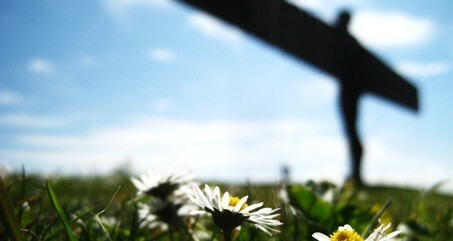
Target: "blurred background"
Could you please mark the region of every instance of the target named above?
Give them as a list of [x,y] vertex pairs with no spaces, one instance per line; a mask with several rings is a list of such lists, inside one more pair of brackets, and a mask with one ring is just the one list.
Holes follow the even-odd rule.
[[[337,104],[337,82],[331,77],[291,57],[251,36],[200,11],[171,0],[99,0],[67,1],[41,0],[37,1],[3,1],[0,6],[0,164],[2,172],[19,170],[24,166],[26,171],[48,175],[57,174],[78,175],[105,174],[119,168],[128,168],[135,174],[149,168],[161,170],[182,166],[189,168],[198,178],[231,182],[273,182],[279,180],[281,166],[289,167],[293,181],[326,180],[342,183],[349,168],[348,155]],[[363,175],[366,182],[373,184],[381,183],[426,188],[446,180],[442,190],[453,193],[453,133],[452,82],[453,34],[451,30],[453,3],[445,1],[337,0],[290,0],[294,3],[328,24],[334,22],[340,10],[349,9],[352,15],[349,31],[367,48],[418,87],[422,111],[416,114],[368,94],[360,103],[359,129],[365,146]]]

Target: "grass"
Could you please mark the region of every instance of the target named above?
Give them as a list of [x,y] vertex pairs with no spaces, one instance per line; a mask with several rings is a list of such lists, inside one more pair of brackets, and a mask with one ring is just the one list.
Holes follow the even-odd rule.
[[[172,226],[168,230],[152,229],[142,225],[139,217],[136,190],[130,181],[130,174],[126,171],[119,171],[103,176],[76,177],[78,176],[45,177],[37,175],[28,175],[24,172],[11,174],[3,178],[5,188],[1,198],[2,204],[11,206],[2,208],[2,224],[0,228],[0,240],[194,240],[186,231],[181,231]],[[242,184],[216,183],[223,190],[227,190],[232,194],[238,196],[250,195],[249,200],[260,200],[268,207],[281,207],[281,214],[280,218],[284,225],[280,227],[281,233],[270,237],[251,226],[243,226],[240,233],[236,233],[235,240],[312,240],[311,234],[318,231],[328,234],[334,232],[339,225],[350,224],[360,233],[366,232],[367,228],[374,218],[378,216],[381,221],[410,230],[405,236],[407,240],[450,240],[453,235],[453,196],[436,192],[435,188],[431,190],[420,190],[394,186],[336,187],[330,183],[292,183],[287,189],[290,201],[284,203],[279,197],[280,183],[260,184]],[[223,240],[220,231],[208,221],[195,219],[191,224],[193,229],[201,230],[191,234],[202,240]],[[392,204],[387,208],[381,208],[390,199]],[[326,202],[326,196],[330,191],[330,198]],[[383,212],[377,216],[379,210]]]

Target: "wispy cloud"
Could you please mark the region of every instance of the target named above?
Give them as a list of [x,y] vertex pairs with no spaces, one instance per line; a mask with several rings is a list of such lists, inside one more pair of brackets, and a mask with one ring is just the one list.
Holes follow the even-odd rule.
[[416,77],[428,77],[440,75],[448,73],[451,69],[451,65],[447,62],[440,61],[438,62],[426,62],[407,61],[399,64],[398,64],[396,68],[402,73],[409,76]]
[[[124,126],[103,126],[81,135],[34,134],[17,136],[15,143],[26,148],[21,150],[9,149],[0,149],[0,156],[11,166],[23,162],[27,167],[42,163],[36,169],[46,172],[58,171],[64,173],[79,173],[108,172],[123,164],[125,160],[129,160],[133,171],[137,171],[152,167],[158,167],[163,169],[182,164],[189,166],[201,178],[231,181],[243,181],[249,178],[255,181],[277,181],[279,165],[286,164],[291,167],[293,177],[298,180],[317,179],[328,179],[339,183],[343,181],[348,168],[346,143],[341,134],[333,132],[330,123],[312,120],[290,119],[252,121],[238,120],[214,120],[196,121],[176,119],[144,117]],[[367,153],[365,173],[367,181],[426,186],[437,181],[426,175],[420,175],[417,168],[426,173],[426,160],[436,160],[443,157],[433,156],[425,157],[410,150],[403,151],[397,142],[405,143],[404,137],[394,138],[395,133],[391,132],[393,136],[372,136],[366,141]],[[429,168],[441,179],[447,177],[451,170],[441,168],[433,164]]]
[[398,48],[417,47],[428,41],[433,35],[435,31],[433,22],[429,19],[412,16],[406,13],[393,11],[394,12],[372,10],[365,7],[366,0],[286,0],[289,2],[304,9],[312,12],[317,15],[325,21],[329,23],[334,22],[338,14],[341,9],[350,9],[352,13],[352,20],[349,27],[350,31],[362,42],[366,45],[376,48]]
[[8,90],[0,90],[0,106],[15,106],[24,103],[24,99],[23,96],[16,92]]
[[326,77],[316,77],[311,79],[307,79],[299,83],[297,87],[299,89],[301,98],[303,98],[305,103],[310,103],[311,106],[316,106],[323,105],[327,103],[332,103],[336,97],[337,93],[337,87],[335,81]]
[[430,19],[415,17],[402,12],[387,12],[379,11],[366,10],[355,12],[352,18],[352,22],[349,29],[356,37],[366,45],[377,48],[406,48],[419,46],[425,43],[433,37],[434,31],[434,24]]
[[[118,166],[126,158],[132,159],[134,169],[138,170],[152,166],[168,167],[182,163],[189,163],[202,177],[243,180],[254,175],[263,177],[278,170],[278,165],[282,162],[296,164],[310,163],[315,160],[325,160],[335,162],[336,157],[344,154],[344,147],[340,144],[342,140],[338,137],[329,135],[321,122],[312,122],[305,120],[241,121],[212,120],[208,121],[193,121],[173,119],[151,118],[144,118],[130,125],[102,127],[83,135],[74,136],[47,134],[35,134],[16,136],[15,143],[26,148],[19,151],[13,150],[2,150],[1,155],[12,163],[19,163],[23,161],[30,163],[47,163],[44,171],[49,171],[65,169],[66,172],[86,170],[86,166],[91,166],[97,163],[97,171],[107,172]],[[219,175],[218,168],[222,168],[223,172]],[[272,163],[275,165],[263,165],[263,163]],[[324,148],[330,148],[327,153]],[[311,167],[304,170],[310,171]]]
[[166,63],[173,62],[176,58],[176,53],[173,51],[169,49],[165,48],[154,48],[150,50],[149,49],[148,56],[149,58],[154,61]]
[[62,118],[56,117],[52,117],[37,115],[33,115],[21,113],[7,113],[0,115],[0,125],[9,127],[32,128],[47,128],[45,129],[60,128],[66,125],[67,121]]
[[[381,135],[373,136],[366,142],[367,150],[367,158],[364,170],[368,176],[368,180],[378,183],[405,185],[428,188],[439,182],[447,180],[451,177],[452,170],[444,167],[443,163],[448,163],[450,158],[441,153],[435,155],[422,153],[411,150],[401,150],[405,147],[400,143],[408,143],[405,139],[400,137],[394,138],[395,134],[393,131],[390,135]],[[450,182],[441,189],[451,193],[453,190],[453,183]],[[429,159],[429,165],[426,164]]]
[[391,11],[393,12],[376,10],[368,8],[365,0],[286,0],[304,10],[309,11],[316,15],[329,24],[335,22],[340,10],[344,9],[348,9],[352,12],[352,17],[349,29],[352,34],[358,38],[361,42],[370,47],[377,48],[404,48],[417,47],[425,43],[430,40],[435,32],[435,25],[429,18],[416,17],[403,12]]
[[168,0],[102,0],[102,5],[106,11],[116,18],[121,20],[128,17],[134,9],[146,8],[150,9],[157,8],[167,8],[171,7],[175,4],[174,1]]
[[34,58],[36,59],[32,59],[28,64],[28,70],[33,73],[38,74],[43,74],[45,75],[53,73],[55,71],[55,67],[53,63],[50,61],[46,59],[42,58]]
[[169,110],[171,107],[171,101],[165,98],[161,98],[152,102],[152,106],[153,110],[159,112],[163,112]]
[[236,44],[243,41],[243,35],[241,31],[236,28],[225,24],[216,19],[205,14],[200,12],[190,15],[188,20],[188,24],[198,30],[203,34],[209,37],[223,41],[228,43],[232,43]]

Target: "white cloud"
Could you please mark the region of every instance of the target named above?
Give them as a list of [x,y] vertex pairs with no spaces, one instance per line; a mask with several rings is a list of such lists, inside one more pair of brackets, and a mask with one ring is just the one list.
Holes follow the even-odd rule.
[[167,63],[174,61],[176,59],[176,55],[172,50],[163,48],[153,48],[155,49],[151,49],[148,53],[149,58],[154,61],[160,62]]
[[153,100],[152,106],[153,110],[157,111],[158,112],[163,112],[169,110],[171,107],[171,103],[168,99],[160,98],[162,99],[158,99],[154,101]]
[[278,165],[282,162],[306,166],[304,178],[309,178],[310,171],[317,170],[308,164],[320,160],[332,162],[341,167],[342,163],[335,163],[339,156],[344,155],[344,147],[340,144],[342,140],[337,136],[332,135],[327,132],[321,122],[312,122],[305,120],[243,121],[192,121],[171,119],[147,118],[127,126],[102,127],[85,135],[73,136],[66,136],[46,134],[36,134],[19,136],[15,139],[15,143],[26,148],[20,151],[10,150],[2,150],[0,154],[11,163],[25,162],[25,166],[35,163],[46,163],[40,166],[44,171],[65,169],[70,172],[87,170],[87,166],[92,167],[96,166],[98,171],[107,172],[121,164],[122,160],[128,158],[132,160],[134,170],[141,170],[154,166],[165,168],[182,163],[187,163],[195,169],[200,177],[227,179],[231,180],[238,179],[242,181],[249,177],[259,178],[265,177],[272,173],[278,174]]
[[438,62],[427,62],[427,63],[412,61],[406,61],[399,64],[398,64],[396,68],[402,73],[409,76],[416,77],[427,77],[439,75],[444,74],[450,71],[451,67],[449,63],[440,61]]
[[[366,143],[366,159],[364,163],[367,180],[373,183],[392,184],[406,185],[416,187],[428,188],[439,182],[447,180],[451,177],[452,170],[442,164],[450,162],[441,156],[425,155],[422,153],[411,150],[404,150],[404,145],[400,144],[405,142],[404,137],[400,136],[395,137],[395,132],[371,137]],[[453,191],[453,185],[449,185],[443,188],[443,190]]]
[[36,58],[32,60],[31,60],[28,65],[28,70],[33,73],[40,74],[50,74],[54,72],[55,71],[55,67],[53,63],[43,58]]
[[352,12],[352,17],[349,26],[350,32],[366,45],[375,48],[401,48],[418,47],[430,40],[434,33],[434,24],[430,19],[417,17],[401,12],[394,11],[392,12],[373,10],[367,8],[367,0],[286,0],[304,10],[308,10],[320,18],[327,23],[331,23],[335,22],[340,10],[346,9]]
[[189,25],[200,31],[205,35],[209,37],[223,41],[229,43],[237,43],[242,42],[243,34],[238,29],[228,25],[210,16],[200,12],[193,14],[189,17],[188,21]]
[[24,102],[24,99],[20,94],[13,91],[5,90],[0,90],[0,106],[12,106],[20,104]]
[[367,10],[365,11],[356,11],[352,17],[352,22],[349,29],[358,39],[366,45],[377,48],[407,48],[420,46],[428,41],[434,35],[434,24],[429,19],[419,18],[400,12],[384,12]]
[[304,81],[300,81],[297,88],[300,90],[300,95],[302,99],[303,97],[304,102],[309,103],[313,106],[317,106],[322,105],[328,103],[333,103],[337,96],[337,87],[335,81],[327,77],[316,77],[312,79],[305,79]]
[[66,125],[66,121],[61,118],[56,117],[52,117],[37,115],[33,115],[18,113],[12,113],[8,114],[4,114],[0,115],[0,125],[11,127],[32,128],[44,128],[48,129],[55,128],[60,128]]
[[122,19],[128,16],[133,9],[148,8],[150,9],[155,8],[166,8],[170,7],[174,4],[173,1],[167,0],[102,0],[102,3],[107,12],[108,12],[117,18]]
[[[290,119],[254,121],[234,120],[213,120],[197,121],[162,118],[142,118],[129,125],[119,126],[104,126],[83,135],[73,136],[38,134],[18,136],[15,143],[26,148],[22,149],[0,149],[0,155],[8,165],[19,168],[22,162],[29,171],[31,166],[37,166],[34,171],[72,173],[87,174],[95,172],[106,173],[124,164],[124,160],[130,160],[130,166],[134,172],[141,172],[148,168],[166,169],[183,164],[193,170],[195,175],[204,179],[214,179],[226,181],[244,181],[249,178],[254,181],[274,181],[278,179],[278,167],[286,163],[291,169],[294,180],[303,181],[309,179],[327,179],[341,184],[348,168],[346,143],[341,134],[332,132],[331,126],[327,126],[325,122],[311,120]],[[365,178],[372,183],[392,183],[427,187],[450,176],[451,170],[442,166],[439,157],[428,156],[408,150],[402,150],[400,143],[404,143],[404,136],[399,135],[395,139],[395,133],[390,131],[390,135],[375,136],[367,139],[364,163]],[[439,180],[432,180],[433,172]],[[426,166],[426,160],[430,160],[430,165]]]

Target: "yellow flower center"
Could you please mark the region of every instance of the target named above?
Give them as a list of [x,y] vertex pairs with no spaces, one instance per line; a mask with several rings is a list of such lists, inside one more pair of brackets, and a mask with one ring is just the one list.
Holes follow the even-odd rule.
[[330,240],[333,241],[363,241],[363,239],[356,231],[352,230],[340,230],[335,232],[330,236]]
[[[232,207],[236,206],[236,205],[240,200],[240,198],[239,197],[231,196],[229,202],[229,206],[234,206]],[[245,209],[248,205],[245,203],[241,206],[240,210],[241,210]]]

